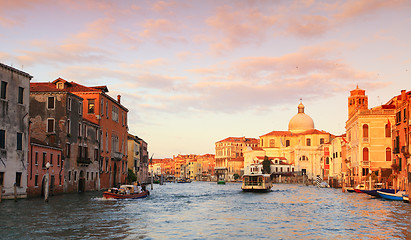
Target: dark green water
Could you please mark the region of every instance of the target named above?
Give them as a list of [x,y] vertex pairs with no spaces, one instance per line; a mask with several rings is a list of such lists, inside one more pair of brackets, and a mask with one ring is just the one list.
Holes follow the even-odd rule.
[[46,204],[41,198],[15,201],[4,201],[0,203],[0,239],[411,239],[411,204],[376,199],[364,194],[352,193],[342,193],[340,189],[321,189],[297,185],[275,185],[270,193],[242,193],[240,184],[230,183],[223,185],[206,182],[183,183],[185,184],[171,183],[164,185],[155,185],[150,196],[144,199],[128,200],[103,200],[100,192],[54,196]]

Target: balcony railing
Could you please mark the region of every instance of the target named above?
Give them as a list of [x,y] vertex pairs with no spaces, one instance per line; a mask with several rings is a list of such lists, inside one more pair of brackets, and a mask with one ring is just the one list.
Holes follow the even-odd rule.
[[370,162],[368,161],[362,161],[362,165],[365,166],[369,166],[370,164]]
[[112,152],[111,155],[112,159],[118,161],[122,160],[123,156],[124,155],[120,152]]
[[92,163],[92,162],[90,158],[82,157],[78,157],[77,159],[77,163],[80,164],[84,164],[88,165],[88,164]]

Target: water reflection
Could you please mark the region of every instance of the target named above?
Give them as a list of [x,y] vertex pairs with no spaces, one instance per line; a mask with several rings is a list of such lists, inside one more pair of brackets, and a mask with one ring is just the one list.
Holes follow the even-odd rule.
[[91,193],[56,196],[50,199],[50,203],[44,203],[42,199],[21,200],[17,202],[7,201],[0,202],[0,238],[11,239],[52,239],[59,238],[82,239],[86,238],[101,239],[233,239],[265,238],[270,239],[393,239],[411,239],[410,226],[411,205],[400,202],[394,202],[371,198],[367,195],[354,193],[342,193],[340,189],[324,189],[295,185],[274,185],[272,192],[260,194],[241,192],[239,184],[218,185],[214,183],[195,182],[188,184],[176,184],[172,183],[161,186],[156,185],[148,199],[103,201],[100,193]]

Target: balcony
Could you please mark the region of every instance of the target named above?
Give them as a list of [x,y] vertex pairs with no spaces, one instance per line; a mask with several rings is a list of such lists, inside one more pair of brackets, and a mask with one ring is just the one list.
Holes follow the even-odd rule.
[[92,163],[91,159],[87,157],[78,157],[77,159],[77,163],[83,165],[87,165],[91,163]]
[[112,160],[119,161],[121,161],[124,155],[120,152],[112,152],[111,155]]
[[363,140],[363,142],[368,143],[369,139],[368,137],[364,137]]

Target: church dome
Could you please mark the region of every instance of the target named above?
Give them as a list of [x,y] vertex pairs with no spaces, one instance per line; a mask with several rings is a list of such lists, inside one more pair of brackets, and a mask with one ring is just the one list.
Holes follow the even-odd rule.
[[304,106],[301,102],[298,106],[298,113],[294,116],[293,116],[289,122],[288,129],[290,132],[295,133],[299,133],[304,132],[308,130],[314,129],[314,123],[311,117],[304,113]]

